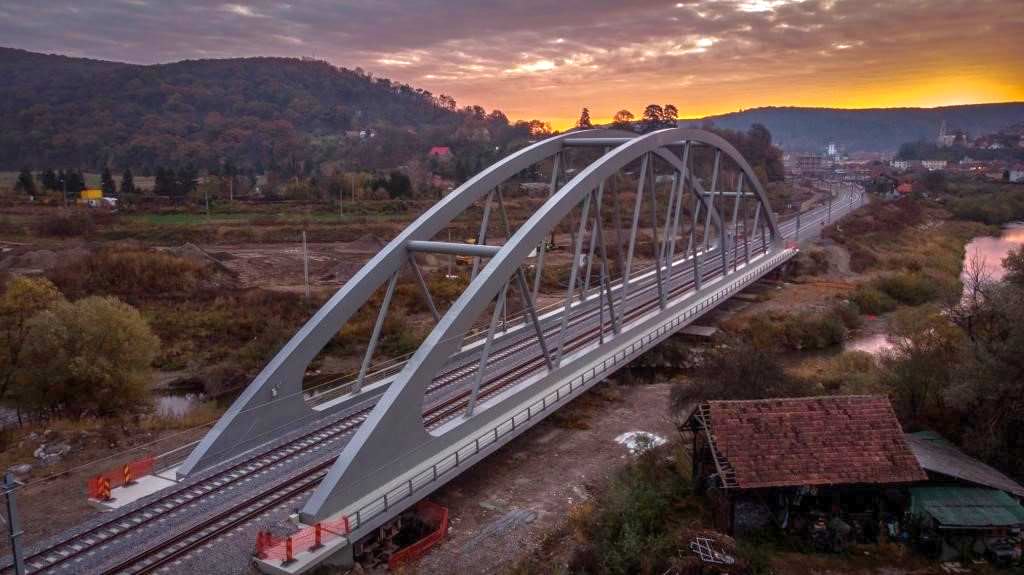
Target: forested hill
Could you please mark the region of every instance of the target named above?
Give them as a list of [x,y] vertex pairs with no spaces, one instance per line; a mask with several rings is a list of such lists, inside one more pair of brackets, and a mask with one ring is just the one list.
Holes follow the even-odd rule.
[[[39,54],[0,47],[0,169],[63,167],[93,168],[105,165],[146,169],[189,162],[201,169],[227,159],[259,172],[295,162],[317,162],[324,157],[346,157],[346,139],[358,139],[358,131],[369,130],[384,137],[375,141],[392,148],[366,151],[363,161],[399,161],[406,148],[437,144],[463,124],[465,112],[456,112],[454,100],[353,70],[337,68],[325,62],[284,58],[255,58],[189,61],[143,66]],[[389,132],[416,133],[414,137],[386,137]],[[485,118],[507,124],[504,115]]]
[[935,138],[943,120],[949,130],[966,130],[972,137],[995,132],[1012,124],[1024,121],[1024,102],[968,105],[933,108],[900,108],[855,110],[824,108],[771,107],[753,109],[684,122],[700,124],[708,120],[720,127],[743,131],[755,123],[764,124],[773,135],[773,140],[785,150],[802,151],[819,150],[830,142],[840,143],[851,151],[874,151],[895,152],[903,143]]

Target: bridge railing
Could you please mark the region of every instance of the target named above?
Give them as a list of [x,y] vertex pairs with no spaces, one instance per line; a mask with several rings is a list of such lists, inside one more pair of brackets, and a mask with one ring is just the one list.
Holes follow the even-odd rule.
[[464,465],[486,448],[495,444],[508,435],[522,429],[525,422],[547,415],[548,408],[579,394],[613,371],[642,353],[702,313],[755,281],[790,257],[795,253],[791,250],[785,250],[774,255],[707,297],[697,302],[675,317],[634,341],[630,345],[575,377],[482,434],[467,442],[447,456],[359,508],[348,516],[353,532],[395,506],[406,502],[422,491],[424,496],[431,491],[425,489],[439,479]]

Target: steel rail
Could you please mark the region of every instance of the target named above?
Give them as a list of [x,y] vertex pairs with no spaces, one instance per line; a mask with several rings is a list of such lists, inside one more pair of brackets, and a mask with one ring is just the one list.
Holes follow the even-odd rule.
[[[193,504],[208,495],[227,485],[244,479],[266,467],[305,453],[308,448],[287,452],[288,449],[314,436],[330,433],[328,438],[320,438],[319,442],[336,437],[352,430],[354,421],[373,408],[369,406],[353,413],[348,414],[326,426],[316,429],[272,449],[253,456],[194,484],[183,487],[150,502],[126,515],[98,525],[72,538],[25,558],[31,573],[41,573],[51,570],[84,553],[92,551],[133,530],[182,507]],[[518,376],[525,370],[529,373],[536,370],[543,359],[536,355],[532,360],[490,378],[480,388],[479,401],[498,392],[519,380]],[[450,418],[452,414],[462,411],[468,391],[463,391],[429,408],[423,414],[425,426],[430,427]],[[276,491],[281,485],[276,484],[272,488],[242,502],[175,537],[172,541],[178,541],[235,512],[241,507],[267,497],[269,493]],[[428,390],[432,394],[461,380],[473,371],[473,361],[442,374]],[[215,489],[207,490],[179,504],[165,508],[145,519],[144,510],[152,511],[166,504],[167,500],[182,496],[182,492],[196,491],[205,485],[226,477]],[[604,326],[590,328],[574,336],[566,347],[572,351],[599,339]],[[573,327],[592,318],[600,309],[579,307],[574,315],[571,304],[565,309],[572,317],[568,325]],[[627,306],[625,321],[649,312],[658,302],[658,298],[651,297],[635,306]],[[102,538],[93,545],[81,545],[79,542],[110,528],[114,524],[121,524],[129,522],[129,527],[113,535]],[[174,553],[172,557],[177,557],[191,549],[248,520],[240,519],[230,527],[205,536],[201,541]],[[705,266],[710,262],[702,262],[700,273],[702,280],[715,278],[724,269],[717,262],[709,272]],[[806,225],[824,221],[824,205],[805,212],[810,218]],[[646,280],[632,296],[642,297],[654,289],[655,285],[650,278]],[[693,287],[695,281],[689,280],[670,288],[672,297]],[[523,349],[519,346],[522,340],[502,347],[502,351],[507,351],[503,359]],[[831,217],[840,216],[856,208],[851,201],[849,206],[844,201]],[[168,542],[157,548],[140,553],[139,557],[150,556],[174,542]],[[333,458],[314,466],[313,470],[323,470],[333,463]],[[251,466],[253,462],[262,463],[242,474],[232,477],[239,469]],[[668,280],[674,283],[676,275],[689,275],[690,269],[680,269]],[[794,225],[793,219],[780,223],[780,232]],[[142,512],[144,519],[136,522],[126,518]],[[312,490],[316,485],[316,481],[303,484],[302,490]],[[546,331],[562,331],[556,321],[552,323]],[[296,493],[289,495],[272,498],[277,502],[289,499]],[[49,557],[42,557],[57,552],[61,557],[51,561]],[[256,515],[276,505],[268,502]],[[60,552],[61,547],[72,548],[66,555]],[[41,558],[48,564],[41,566],[37,564]],[[647,266],[637,274],[648,273]],[[292,475],[287,481],[297,481],[296,477]],[[732,246],[728,251],[736,251],[738,247]],[[532,338],[525,338],[526,343],[532,343]],[[691,260],[690,265],[696,266],[698,262]],[[602,308],[603,304],[599,300],[597,308]],[[783,237],[788,237],[789,233],[782,233]],[[487,364],[499,361],[495,354],[495,360]],[[82,546],[75,550],[76,543]]]

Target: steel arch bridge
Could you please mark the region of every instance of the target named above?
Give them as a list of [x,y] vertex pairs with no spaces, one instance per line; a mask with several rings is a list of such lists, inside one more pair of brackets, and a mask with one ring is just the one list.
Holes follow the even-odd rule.
[[[300,514],[304,522],[315,522],[343,512],[358,536],[386,521],[631,360],[794,255],[756,174],[739,152],[722,137],[699,129],[669,128],[645,134],[603,129],[574,131],[533,143],[487,168],[428,209],[381,250],[320,309],[273,358],[178,468],[178,476],[189,476],[270,442],[297,427],[340,417],[355,418],[359,425]],[[302,389],[305,369],[361,308],[380,302],[358,375],[328,401],[312,406]],[[436,324],[408,360],[380,368],[372,363],[400,276],[413,276]],[[422,270],[423,253],[471,259],[470,282],[446,310],[438,309]],[[511,222],[506,208],[508,184],[538,165],[550,170],[547,199],[522,223]],[[452,243],[439,235],[469,218],[481,220],[476,243]],[[540,293],[546,270],[570,253],[556,298]],[[568,250],[553,252],[546,239],[557,233],[569,236]],[[539,307],[541,297],[555,303]]]

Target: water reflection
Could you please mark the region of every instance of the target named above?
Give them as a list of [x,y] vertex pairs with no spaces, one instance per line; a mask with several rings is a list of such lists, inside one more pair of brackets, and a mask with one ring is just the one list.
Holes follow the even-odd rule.
[[983,268],[987,277],[994,281],[1001,280],[1005,275],[1005,270],[1002,266],[1002,260],[1013,250],[1024,244],[1024,223],[1007,226],[999,237],[983,236],[975,238],[966,246],[964,268],[965,274],[969,268],[968,264],[972,258],[984,264]]
[[845,344],[845,351],[859,351],[868,353],[874,355],[878,355],[891,347],[891,343],[888,340],[888,335],[884,333],[872,334],[852,339]]
[[161,415],[175,417],[180,417],[188,414],[205,400],[205,395],[200,393],[187,393],[185,394],[176,394],[160,395],[155,398],[156,408],[156,412]]

